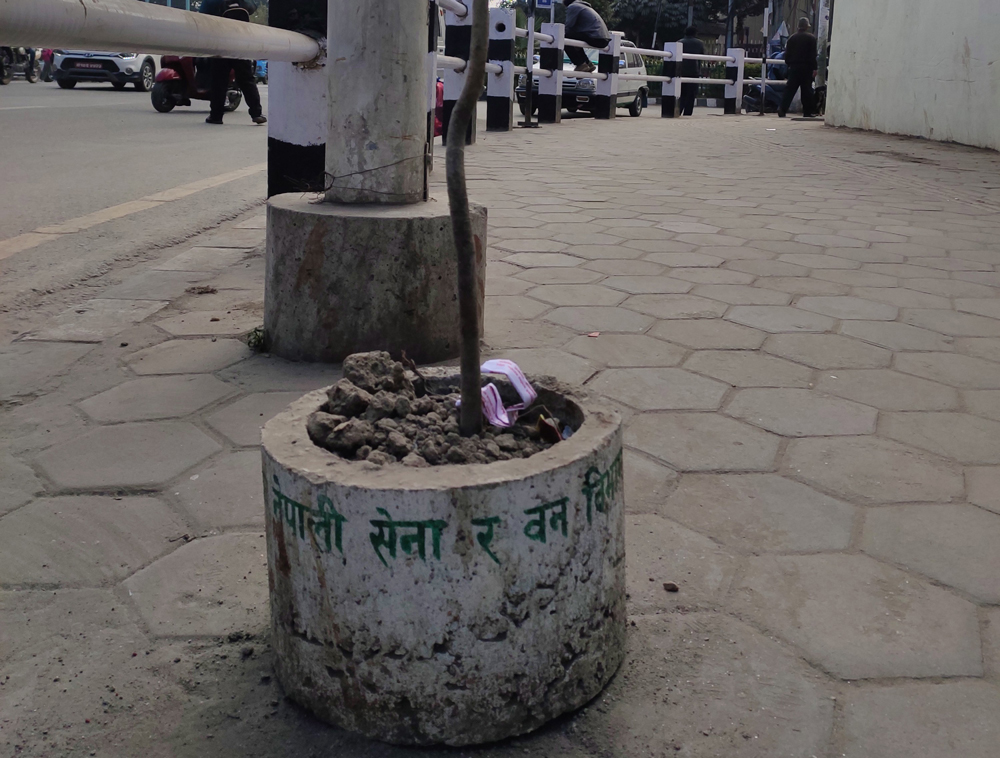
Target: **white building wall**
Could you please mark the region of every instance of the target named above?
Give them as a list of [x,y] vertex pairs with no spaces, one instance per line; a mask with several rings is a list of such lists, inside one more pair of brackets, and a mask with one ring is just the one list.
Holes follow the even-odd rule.
[[826,120],[828,124],[919,136],[1000,150],[1000,0],[837,0],[834,12]]

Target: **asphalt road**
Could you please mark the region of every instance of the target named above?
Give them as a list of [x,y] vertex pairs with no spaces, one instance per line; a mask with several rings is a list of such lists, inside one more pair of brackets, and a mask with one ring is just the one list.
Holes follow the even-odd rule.
[[[149,95],[130,88],[117,92],[109,85],[79,85],[72,90],[60,90],[55,84],[16,82],[0,89],[0,132],[3,136],[0,167],[3,184],[0,193],[0,241],[45,225],[60,222],[172,187],[266,161],[266,129],[251,124],[245,105],[227,117],[223,128],[203,123],[208,111],[207,101],[194,101],[193,107],[180,107],[165,115],[153,110]],[[261,88],[266,110],[266,87]]]
[[[265,201],[267,128],[251,124],[245,105],[227,116],[225,126],[206,125],[208,103],[202,100],[162,115],[152,108],[149,94],[133,90],[116,91],[109,85],[79,85],[73,90],[61,90],[53,83],[29,84],[18,79],[0,90],[0,345],[37,318],[56,312],[75,299],[66,293],[82,286],[101,284],[99,279],[135,261],[149,258],[152,250],[174,244]],[[199,182],[204,186],[193,192],[189,187],[165,203],[134,202]],[[260,88],[267,114],[267,87]],[[57,234],[39,235],[37,230],[56,230]]]

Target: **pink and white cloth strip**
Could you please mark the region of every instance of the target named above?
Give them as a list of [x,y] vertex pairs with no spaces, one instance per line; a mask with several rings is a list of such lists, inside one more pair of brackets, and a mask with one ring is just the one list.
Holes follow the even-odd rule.
[[500,393],[495,384],[491,383],[482,388],[483,411],[490,424],[499,427],[511,427],[516,420],[518,413],[531,405],[538,396],[523,372],[515,362],[503,359],[495,359],[485,362],[481,367],[481,371],[485,373],[501,374],[506,376],[520,396],[522,403],[505,408],[501,399]]

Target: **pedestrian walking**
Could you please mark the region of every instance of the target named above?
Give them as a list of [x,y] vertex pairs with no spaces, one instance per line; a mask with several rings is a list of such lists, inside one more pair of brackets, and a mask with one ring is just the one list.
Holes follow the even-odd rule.
[[[607,47],[611,40],[611,36],[603,19],[585,0],[565,0],[566,9],[565,30],[565,38],[580,40],[599,50]],[[588,58],[583,48],[566,46],[565,53],[575,65],[575,70],[579,72],[592,72],[597,68]]]
[[[699,84],[683,83],[681,87],[681,91],[679,107],[681,115],[688,116],[692,115]],[[697,36],[697,28],[689,25],[685,30],[685,36],[680,40],[684,54],[705,54],[704,44]],[[700,61],[683,59],[680,68],[680,77],[700,78]]]
[[[210,114],[205,123],[221,125],[225,108],[230,76],[234,75],[236,84],[247,103],[251,120],[256,124],[264,124],[268,120],[263,116],[259,92],[255,81],[253,61],[247,60],[223,58],[214,58],[209,60],[210,91]],[[225,18],[248,22],[256,9],[255,0],[203,0],[200,12]]]
[[778,114],[780,118],[785,116],[797,90],[801,90],[801,97],[804,116],[811,117],[816,115],[814,99],[813,82],[817,69],[817,38],[809,32],[810,21],[805,17],[799,19],[797,33],[791,36],[786,43],[784,59],[787,69],[787,80]]

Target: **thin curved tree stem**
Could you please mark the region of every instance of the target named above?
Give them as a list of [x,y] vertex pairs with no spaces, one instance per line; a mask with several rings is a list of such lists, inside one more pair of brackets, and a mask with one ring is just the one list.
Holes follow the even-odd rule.
[[472,436],[481,432],[483,424],[480,363],[478,283],[476,273],[476,241],[472,227],[467,190],[464,155],[466,136],[482,93],[488,49],[489,23],[488,0],[472,0],[473,15],[469,59],[465,69],[466,77],[462,91],[453,109],[447,135],[446,173],[451,220],[458,259],[458,286],[461,341],[461,389],[460,432],[462,436]]

